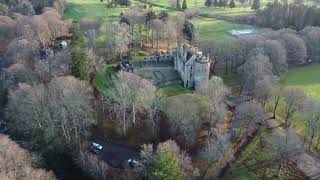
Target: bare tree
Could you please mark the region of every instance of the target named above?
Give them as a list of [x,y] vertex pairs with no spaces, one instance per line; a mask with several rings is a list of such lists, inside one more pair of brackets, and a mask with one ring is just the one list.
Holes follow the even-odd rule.
[[[134,74],[121,71],[118,76],[118,80],[114,81],[114,86],[108,90],[108,96],[111,100],[110,102],[112,106],[113,112],[117,115],[122,131],[123,135],[126,135],[127,128],[132,124],[135,125],[136,123],[136,117],[137,113],[142,111],[147,110],[151,107],[155,98],[155,93],[156,89],[152,82],[146,80]],[[128,120],[131,116],[131,121]],[[154,120],[151,118],[152,122]]]
[[291,118],[295,115],[295,113],[301,110],[305,97],[303,90],[296,88],[287,88],[283,91],[283,95],[285,103],[285,112],[284,116],[285,124],[285,128],[289,128],[291,124],[290,122]]
[[313,143],[313,139],[314,139],[317,132],[320,127],[320,102],[317,100],[311,99],[307,99],[309,100],[305,101],[303,109],[305,120],[306,129],[307,134],[310,138],[309,149],[310,149]]
[[303,152],[303,145],[299,137],[295,132],[294,130],[290,129],[289,129],[284,136],[275,136],[275,135],[270,138],[268,147],[267,149],[271,159],[274,165],[277,169],[277,173],[279,177],[280,170],[285,161],[286,160],[290,159],[298,155]]
[[177,140],[179,143],[183,143],[185,146],[189,148],[196,142],[197,134],[201,126],[201,120],[199,112],[197,112],[197,108],[191,106],[186,106],[186,104],[190,103],[180,99],[175,99],[173,98],[170,102],[170,103],[166,109],[166,114],[168,115],[169,119],[168,123],[170,124],[170,128],[169,128],[171,135],[175,136]]
[[257,100],[265,107],[265,106],[267,102],[272,96],[272,90],[275,83],[275,80],[272,78],[268,76],[266,76],[261,80],[256,83],[254,89],[254,95]]
[[220,77],[214,76],[212,76],[209,81],[207,86],[201,89],[199,89],[199,92],[206,97],[209,107],[209,117],[210,127],[214,127],[219,120],[223,120],[223,117],[220,116],[221,109],[221,103],[222,105],[225,98],[230,92],[230,90],[224,85],[223,81]]
[[7,16],[0,16],[0,50],[0,54],[2,54],[5,50],[10,41],[15,37],[16,33],[16,23],[14,20]]
[[268,40],[258,43],[258,46],[263,48],[263,52],[268,56],[271,63],[272,63],[273,69],[274,74],[279,75],[283,74],[283,73],[287,72],[288,68],[287,57],[287,52],[284,46],[277,40]]
[[42,179],[51,180],[55,180],[56,178],[53,172],[51,171],[47,171],[44,169],[38,169],[33,167],[32,164],[31,156],[27,151],[23,149],[17,144],[8,137],[4,135],[0,135],[0,175],[1,179],[6,180],[30,179],[35,180],[44,180]]
[[288,63],[293,64],[302,64],[306,62],[307,52],[306,44],[305,44],[304,40],[297,35],[292,33],[282,33],[280,36],[284,45],[285,45],[287,51],[287,55]]
[[113,52],[111,53],[115,53],[120,56],[120,59],[122,59],[124,54],[129,51],[129,44],[130,44],[132,40],[132,36],[130,32],[129,26],[127,24],[123,23],[116,22],[112,22],[107,25],[108,26],[107,30],[106,39],[106,45],[107,49],[110,48]]
[[70,73],[70,69],[71,59],[70,55],[68,51],[66,51],[56,52],[55,56],[50,57],[46,60],[37,59],[34,61],[37,61],[34,66],[34,70],[37,74],[42,82],[49,82],[52,78],[62,76],[67,74]]
[[106,180],[108,179],[107,172],[108,168],[109,170],[109,166],[102,160],[101,160],[95,155],[88,152],[84,152],[80,151],[80,153],[78,157],[77,162],[82,169],[90,174],[94,179],[101,180]]
[[245,78],[251,82],[252,86],[253,86],[260,80],[267,75],[269,76],[273,76],[273,68],[268,57],[260,53],[260,49],[255,49],[257,50],[253,51],[251,56],[250,59],[245,62],[238,70]]
[[271,94],[272,92],[272,100],[274,105],[273,110],[273,114],[272,118],[275,119],[276,117],[276,112],[278,108],[278,106],[280,102],[282,94],[282,88],[278,86],[273,88]]
[[208,146],[203,150],[201,154],[203,158],[207,159],[207,165],[201,177],[201,179],[205,179],[209,169],[214,165],[217,163],[221,162],[224,157],[225,157],[225,153],[228,148],[230,148],[231,143],[230,142],[228,137],[226,136],[220,135],[219,134],[215,140],[211,139],[208,142]]
[[240,137],[240,139],[247,136],[249,132],[257,128],[257,124],[262,122],[264,117],[264,112],[262,108],[259,104],[252,102],[246,102],[241,104],[236,108],[236,109],[234,117],[240,122],[240,126],[237,132]]
[[45,85],[41,84],[32,86],[24,84],[21,84],[19,88],[11,93],[9,97],[9,102],[7,106],[6,113],[10,121],[9,126],[11,130],[17,133],[23,134],[27,137],[36,145],[51,147],[50,145],[54,144],[56,150],[64,150],[65,147],[73,148],[74,150],[81,149],[83,140],[87,138],[90,134],[90,128],[95,122],[92,116],[92,107],[90,103],[92,96],[92,90],[86,82],[77,80],[73,77],[67,77],[61,77],[53,78],[49,84]]

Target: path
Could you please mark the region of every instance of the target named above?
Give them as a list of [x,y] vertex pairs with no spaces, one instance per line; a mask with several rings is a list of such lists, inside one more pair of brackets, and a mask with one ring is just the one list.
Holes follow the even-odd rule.
[[[303,152],[290,160],[297,162],[298,166],[298,168],[304,172],[310,179],[315,180],[320,180],[320,157],[306,149]],[[282,128],[275,124],[272,120],[273,119],[270,119],[266,121],[268,125],[268,126],[272,128],[272,133],[277,136],[280,136],[284,137],[286,133],[286,131]]]

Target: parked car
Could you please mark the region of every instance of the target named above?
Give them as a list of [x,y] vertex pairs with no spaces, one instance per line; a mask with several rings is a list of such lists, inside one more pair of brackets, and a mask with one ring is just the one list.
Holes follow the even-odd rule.
[[142,163],[136,160],[132,159],[128,159],[127,164],[128,164],[128,168],[133,169],[137,168],[138,167],[142,167],[143,166]]
[[91,147],[91,151],[96,154],[100,153],[101,149],[102,151],[102,146],[100,144],[93,142],[92,141]]

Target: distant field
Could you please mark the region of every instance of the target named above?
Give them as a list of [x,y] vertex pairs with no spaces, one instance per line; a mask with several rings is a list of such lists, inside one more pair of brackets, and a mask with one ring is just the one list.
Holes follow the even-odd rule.
[[193,22],[194,26],[199,29],[200,41],[214,39],[221,39],[232,38],[234,37],[230,35],[228,31],[232,30],[233,29],[239,29],[252,28],[252,26],[240,24],[232,23],[226,21],[214,19],[212,18],[200,18],[193,20]]
[[78,20],[82,18],[89,18],[94,19],[99,21],[103,20],[107,17],[115,17],[119,16],[121,12],[125,12],[128,8],[107,8],[107,3],[103,2],[101,2],[98,0],[67,0],[65,13],[64,17],[67,19],[74,19]]
[[302,88],[308,96],[318,98],[320,98],[320,64],[315,64],[317,65],[311,65],[303,67],[297,68],[291,70],[281,78],[281,84],[285,85],[286,86]]

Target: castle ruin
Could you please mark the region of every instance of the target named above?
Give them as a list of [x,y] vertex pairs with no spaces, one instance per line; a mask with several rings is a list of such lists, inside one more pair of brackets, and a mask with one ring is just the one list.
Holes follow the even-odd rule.
[[192,47],[186,44],[184,44],[177,48],[177,49],[174,55],[174,69],[180,74],[181,78],[184,83],[184,87],[199,89],[207,86],[209,78],[210,63],[210,59],[202,54],[202,52],[199,52],[196,47]]
[[[210,59],[197,50],[198,49],[187,44],[183,44],[176,49],[176,51],[169,55],[162,56],[148,57],[141,61],[122,61],[120,64],[121,69],[124,71],[137,73],[141,68],[153,68],[157,69],[153,73],[153,78],[147,78],[152,80],[158,85],[166,85],[170,84],[175,83],[183,84],[183,86],[188,88],[199,89],[207,86],[209,77],[210,63]],[[170,73],[166,72],[160,72],[158,68],[162,68],[172,67],[172,72],[173,70],[175,75],[174,78],[168,77]],[[159,74],[161,74],[161,79],[159,75]]]

